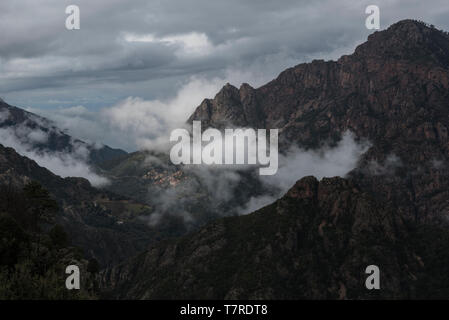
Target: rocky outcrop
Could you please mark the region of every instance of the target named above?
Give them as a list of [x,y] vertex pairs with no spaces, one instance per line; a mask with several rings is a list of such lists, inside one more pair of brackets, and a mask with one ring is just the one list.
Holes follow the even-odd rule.
[[229,126],[250,127],[264,127],[264,117],[263,110],[260,109],[257,99],[256,90],[249,85],[245,83],[238,89],[228,83],[222,89],[213,100],[209,99],[204,100],[194,113],[189,119],[188,122],[195,120],[201,120],[204,127],[212,126],[218,128]]

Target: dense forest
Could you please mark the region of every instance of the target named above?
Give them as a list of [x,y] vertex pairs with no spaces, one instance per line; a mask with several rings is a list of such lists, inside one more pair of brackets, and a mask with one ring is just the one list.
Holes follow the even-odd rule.
[[[98,263],[94,260],[87,261],[82,250],[71,245],[67,234],[62,227],[54,222],[54,218],[59,210],[58,204],[42,186],[36,182],[30,182],[22,190],[9,186],[0,186],[0,299],[95,299],[97,295],[97,288],[95,276],[98,272]],[[80,280],[82,284],[80,290],[68,290],[65,285],[66,278],[70,276],[64,272],[68,265],[77,265],[80,269]]]

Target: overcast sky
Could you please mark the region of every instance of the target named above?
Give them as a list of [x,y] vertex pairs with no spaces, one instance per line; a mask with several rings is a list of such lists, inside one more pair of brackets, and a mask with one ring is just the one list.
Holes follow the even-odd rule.
[[[33,110],[59,121],[73,134],[85,139],[98,140],[131,150],[142,146],[136,137],[126,139],[107,130],[118,128],[129,134],[158,135],[147,131],[143,122],[137,128],[134,122],[149,114],[158,120],[165,109],[170,110],[170,118],[162,116],[162,123],[172,121],[173,114],[187,115],[203,98],[210,97],[227,81],[237,86],[246,81],[256,87],[272,79],[285,68],[317,58],[336,59],[341,55],[350,53],[373,31],[365,29],[365,8],[371,4],[379,5],[381,12],[381,30],[404,18],[420,19],[449,31],[449,4],[447,0],[389,0],[375,1],[353,0],[279,0],[275,1],[255,0],[157,0],[0,0],[0,94],[8,103]],[[78,5],[81,12],[81,30],[68,31],[65,27],[66,7],[73,4]],[[134,110],[139,110],[129,119],[125,117]],[[103,124],[95,126],[94,122]]]

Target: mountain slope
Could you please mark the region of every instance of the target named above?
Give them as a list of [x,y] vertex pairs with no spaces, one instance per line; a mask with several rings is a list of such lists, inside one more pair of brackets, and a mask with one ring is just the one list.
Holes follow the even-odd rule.
[[[102,279],[110,297],[125,299],[333,299],[412,298],[446,297],[449,293],[449,279],[444,271],[449,260],[448,250],[449,230],[436,227],[410,225],[404,222],[394,211],[375,201],[351,182],[340,178],[323,179],[320,183],[314,177],[307,177],[300,180],[282,199],[250,215],[222,219],[203,228],[199,231],[176,241],[169,241],[149,247],[148,251],[125,263],[103,273]],[[381,269],[381,290],[370,291],[365,288],[365,268],[373,263]],[[433,252],[440,252],[440,256],[435,256]]]
[[49,191],[61,208],[57,216],[57,220],[67,231],[74,244],[83,248],[88,256],[95,258],[104,266],[116,263],[135,254],[144,249],[146,245],[156,237],[158,233],[151,233],[144,222],[139,220],[139,216],[146,214],[148,207],[119,196],[93,188],[88,181],[82,178],[62,178],[39,166],[34,161],[20,155],[11,148],[5,148],[0,143],[0,184],[20,189],[32,180],[38,182]]

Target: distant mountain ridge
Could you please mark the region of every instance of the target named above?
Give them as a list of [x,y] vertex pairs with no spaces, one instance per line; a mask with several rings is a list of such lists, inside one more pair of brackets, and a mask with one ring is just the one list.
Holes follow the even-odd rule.
[[[15,133],[17,138],[27,144],[31,144],[31,150],[38,152],[53,152],[72,153],[78,148],[85,148],[88,154],[86,159],[93,164],[99,164],[127,154],[128,153],[120,149],[115,149],[105,145],[99,147],[72,137],[56,126],[56,124],[45,118],[24,110],[20,108],[12,106],[1,100],[0,103],[0,129],[7,129]],[[33,132],[42,134],[39,136],[33,136],[28,135]]]

